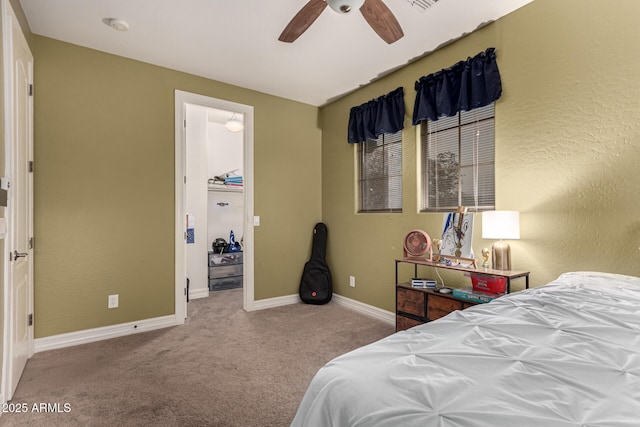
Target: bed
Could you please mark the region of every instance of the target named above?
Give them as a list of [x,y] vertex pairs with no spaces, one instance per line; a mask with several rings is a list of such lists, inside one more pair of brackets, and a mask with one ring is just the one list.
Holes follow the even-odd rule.
[[507,295],[489,303],[454,312],[441,319],[400,332],[336,358],[319,370],[306,391],[291,426],[386,426],[491,427],[640,426],[640,278],[614,274],[590,272],[565,273],[547,285]]

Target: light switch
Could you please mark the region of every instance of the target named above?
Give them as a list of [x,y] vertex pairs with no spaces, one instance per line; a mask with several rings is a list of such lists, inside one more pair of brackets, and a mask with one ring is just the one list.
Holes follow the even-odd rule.
[[113,294],[115,295],[109,295],[108,298],[108,308],[110,309],[114,308],[118,308],[119,304],[119,295],[117,294]]
[[260,216],[254,216],[254,218],[253,225],[256,226],[260,226]]

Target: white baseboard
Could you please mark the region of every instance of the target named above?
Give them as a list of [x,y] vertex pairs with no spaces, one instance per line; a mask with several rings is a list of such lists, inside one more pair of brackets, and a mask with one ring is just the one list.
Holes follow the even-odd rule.
[[190,288],[189,291],[189,300],[193,300],[201,298],[205,298],[209,297],[209,289],[208,287],[206,288],[200,288],[194,289]]
[[362,313],[394,325],[396,321],[396,317],[395,313],[390,312],[346,297],[333,293],[333,299],[336,303]]
[[[35,353],[89,343],[173,326],[177,325],[174,314],[160,317],[138,321],[68,333],[35,339]],[[336,303],[391,324],[395,324],[395,314],[391,312],[339,295],[334,293],[332,298]],[[298,294],[289,295],[254,301],[254,310],[261,310],[299,303],[300,299]],[[205,297],[204,293],[198,292],[190,295],[190,299]]]
[[[396,319],[395,313],[390,312],[334,293],[331,299],[338,304],[361,313],[378,319],[390,324],[395,325]],[[259,310],[273,308],[297,303],[301,301],[298,294],[293,294],[285,296],[266,299],[262,300],[258,300],[254,302],[254,309]]]
[[161,317],[97,328],[62,334],[41,338],[35,339],[35,346],[34,350],[36,353],[51,350],[89,343],[149,331],[177,325],[175,315],[168,315]]
[[301,301],[298,294],[290,295],[259,300],[254,301],[253,310],[260,310],[278,307],[297,303]]

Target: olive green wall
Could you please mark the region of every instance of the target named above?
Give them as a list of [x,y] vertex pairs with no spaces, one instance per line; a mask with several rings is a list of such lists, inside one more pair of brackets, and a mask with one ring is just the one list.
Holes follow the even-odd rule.
[[[503,84],[503,94],[496,104],[496,208],[521,211],[521,240],[511,242],[513,270],[530,270],[532,286],[542,285],[566,271],[591,270],[640,275],[640,176],[637,171],[640,157],[640,48],[637,43],[640,2],[618,1],[615,7],[603,7],[600,0],[536,0],[523,8],[321,109],[322,138],[323,220],[329,226],[328,258],[333,274],[335,293],[394,312],[394,259],[402,256],[402,239],[410,229],[420,228],[435,236],[441,232],[442,214],[418,213],[418,161],[416,153],[416,128],[411,125],[415,80],[478,53],[491,46],[495,47]],[[349,109],[399,87],[405,87],[406,119],[403,134],[403,214],[356,214],[355,147],[346,143],[346,133]],[[473,244],[476,254],[493,243],[481,239],[481,218],[477,216]],[[460,273],[446,275],[447,283],[459,286],[464,279]],[[356,288],[349,288],[349,275],[356,276]],[[401,269],[401,277],[410,278],[411,268]]]
[[[297,293],[301,269],[310,251],[312,226],[321,218],[321,132],[317,123],[318,108],[311,106],[34,35],[32,39],[35,59],[35,288],[36,338],[172,314],[174,310],[174,94],[176,89],[254,106],[255,215],[261,215],[261,226],[255,229],[255,300]],[[120,294],[118,309],[107,309],[108,294]]]
[[[35,274],[36,338],[164,315],[173,314],[173,205],[174,89],[182,90],[251,105],[255,107],[255,214],[261,216],[262,226],[255,229],[255,295],[257,300],[297,293],[301,269],[310,252],[310,229],[320,219],[330,227],[328,254],[337,293],[393,312],[393,260],[401,255],[402,238],[411,228],[421,228],[436,236],[440,231],[443,215],[417,213],[418,175],[415,128],[410,124],[415,80],[492,46],[496,47],[503,83],[503,95],[496,105],[496,144],[497,208],[521,210],[522,240],[511,242],[514,268],[530,270],[533,286],[545,283],[566,270],[597,270],[640,275],[638,244],[640,235],[638,176],[633,169],[640,156],[638,113],[640,52],[632,42],[638,35],[633,20],[640,10],[637,2],[623,1],[614,8],[603,8],[600,2],[539,0],[325,107],[318,108],[37,36],[29,37],[35,57],[35,225],[36,229]],[[403,148],[404,180],[404,214],[356,214],[355,148],[346,143],[348,109],[404,85],[407,114]],[[480,239],[480,221],[477,217],[474,245],[476,252],[493,242]],[[107,294],[120,293],[120,309],[106,309]],[[458,274],[444,275],[452,284],[463,281]],[[348,287],[348,275],[357,276],[356,288]]]

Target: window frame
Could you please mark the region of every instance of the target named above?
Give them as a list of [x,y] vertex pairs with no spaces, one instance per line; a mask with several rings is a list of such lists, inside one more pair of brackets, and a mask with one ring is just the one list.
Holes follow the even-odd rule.
[[[403,178],[402,155],[402,130],[392,134],[383,134],[375,139],[368,139],[367,141],[357,144],[356,155],[357,180],[356,184],[357,200],[357,213],[403,213]],[[372,204],[364,199],[366,184],[372,181],[381,179],[384,180],[387,193],[385,207],[364,207]],[[368,161],[362,157],[368,153],[373,153],[373,150],[368,150],[372,144],[380,144],[376,149],[382,149],[382,153],[380,156],[386,170],[382,173],[379,171],[370,171],[363,179],[363,167]],[[392,165],[387,162],[389,151],[392,156],[398,155],[399,159]],[[376,159],[368,158],[369,162]],[[392,200],[396,199],[395,206]],[[387,167],[391,166],[391,172]],[[394,186],[393,180],[396,181]]]
[[[443,118],[447,120],[457,119],[455,126],[449,125],[441,129],[432,130],[433,125],[439,121],[424,120],[420,122],[419,144],[420,150],[420,166],[419,199],[420,212],[449,212],[454,211],[460,206],[465,206],[470,212],[480,212],[495,209],[495,102],[486,106],[467,111],[458,112],[456,116]],[[429,152],[429,146],[439,134],[451,130],[457,130],[457,150],[455,157],[457,164],[456,180],[457,206],[443,205],[436,201],[435,206],[431,203],[431,194],[442,190],[430,188],[430,179],[429,163],[434,161]],[[464,187],[464,171],[471,168],[473,176],[472,182],[474,203],[470,205],[464,205],[465,194]],[[463,133],[471,125],[476,132],[481,124],[489,127],[485,128],[490,131],[490,140],[480,140],[480,136],[472,136],[470,142],[468,137],[463,137]],[[478,169],[483,168],[483,183],[490,182],[490,191],[483,190],[481,195],[478,191]],[[472,152],[472,162],[466,163],[462,160],[468,156],[469,152]],[[482,148],[478,145],[490,142],[490,147]],[[487,200],[492,203],[478,203],[479,198]],[[480,160],[479,150],[482,150],[483,161]],[[435,152],[436,157],[447,152]],[[483,158],[490,154],[490,162]],[[470,115],[478,119],[469,119]],[[471,142],[471,150],[468,148]]]

